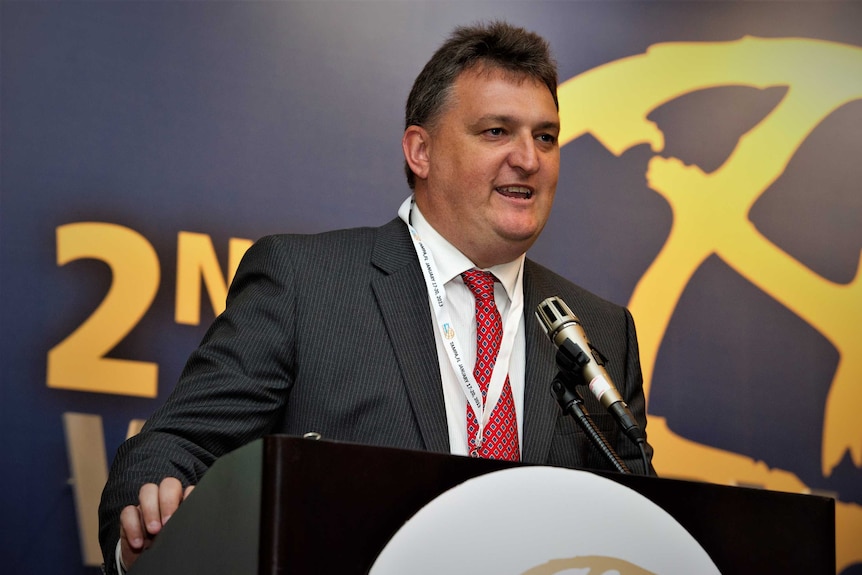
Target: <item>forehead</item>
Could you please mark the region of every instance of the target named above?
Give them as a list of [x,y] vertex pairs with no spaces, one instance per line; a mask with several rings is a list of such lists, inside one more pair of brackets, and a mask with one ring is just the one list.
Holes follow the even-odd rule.
[[441,112],[445,115],[449,112],[456,114],[498,114],[532,117],[541,122],[558,121],[558,115],[555,102],[549,89],[542,81],[522,73],[513,72],[496,67],[476,66],[461,72],[453,83],[447,105]]

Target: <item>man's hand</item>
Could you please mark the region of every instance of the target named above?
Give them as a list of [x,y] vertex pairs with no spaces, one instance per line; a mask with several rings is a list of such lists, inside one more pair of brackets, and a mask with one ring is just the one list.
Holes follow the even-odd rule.
[[122,510],[120,517],[120,545],[121,559],[124,569],[129,570],[142,552],[149,548],[154,538],[195,486],[188,486],[184,491],[181,483],[177,478],[167,477],[158,485],[151,483],[143,485],[139,492],[139,506],[129,505]]

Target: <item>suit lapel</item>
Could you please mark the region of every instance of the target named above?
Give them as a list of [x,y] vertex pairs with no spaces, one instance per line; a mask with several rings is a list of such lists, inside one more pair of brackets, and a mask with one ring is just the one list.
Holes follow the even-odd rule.
[[403,377],[408,396],[427,450],[446,453],[450,452],[447,424],[435,342],[423,276],[407,228],[401,221],[397,219],[378,229],[372,254],[372,263],[386,274],[372,281],[372,287]]
[[524,444],[522,452],[522,460],[530,463],[546,463],[559,413],[559,407],[550,393],[550,385],[557,371],[555,356],[555,347],[542,330],[534,314],[538,304],[546,298],[555,295],[553,286],[549,285],[542,273],[530,260],[526,260],[524,274],[524,292],[525,352],[526,356],[523,430]]

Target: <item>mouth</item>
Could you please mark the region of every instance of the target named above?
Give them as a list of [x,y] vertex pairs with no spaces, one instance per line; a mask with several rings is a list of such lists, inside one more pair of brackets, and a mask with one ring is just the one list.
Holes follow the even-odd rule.
[[529,200],[533,194],[533,190],[527,187],[521,186],[503,186],[494,188],[496,192],[505,197],[516,199],[520,199]]

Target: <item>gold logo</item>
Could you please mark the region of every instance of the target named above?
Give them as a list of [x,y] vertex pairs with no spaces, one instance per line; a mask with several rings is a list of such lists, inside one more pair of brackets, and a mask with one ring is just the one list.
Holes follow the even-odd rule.
[[585,575],[603,575],[607,574],[630,575],[654,575],[654,574],[631,563],[617,558],[598,556],[586,556],[567,559],[556,559],[527,570],[521,575],[555,575],[559,573],[568,572],[573,569],[577,569]]
[[[840,359],[825,406],[821,462],[823,476],[827,478],[848,452],[855,466],[862,467],[862,423],[857,412],[862,400],[862,281],[859,267],[852,282],[840,285],[818,275],[762,235],[749,220],[749,210],[762,193],[782,174],[795,153],[815,127],[840,106],[862,98],[862,47],[801,38],[769,39],[747,37],[737,41],[714,43],[668,43],[651,46],[647,52],[594,68],[561,84],[559,91],[563,145],[589,132],[616,156],[638,144],[649,144],[656,154],[664,149],[664,134],[647,118],[652,110],[687,93],[707,88],[731,85],[756,87],[787,86],[789,91],[773,111],[739,140],[726,163],[710,174],[674,158],[652,157],[646,175],[650,187],[665,198],[673,210],[673,227],[662,249],[640,280],[629,304],[638,325],[645,390],[648,399],[657,355],[669,321],[689,280],[708,256],[718,255],[725,263],[820,332],[839,351]],[[688,440],[670,430],[664,417],[651,416],[649,434],[656,451],[655,466],[662,475],[725,483],[753,484],[776,490],[802,492],[811,491],[793,472],[769,467],[748,457]],[[836,501],[836,553],[839,572],[854,562],[862,562],[862,505]]]
[[443,335],[446,340],[450,340],[455,337],[455,332],[449,323],[444,323],[442,330],[443,331]]

